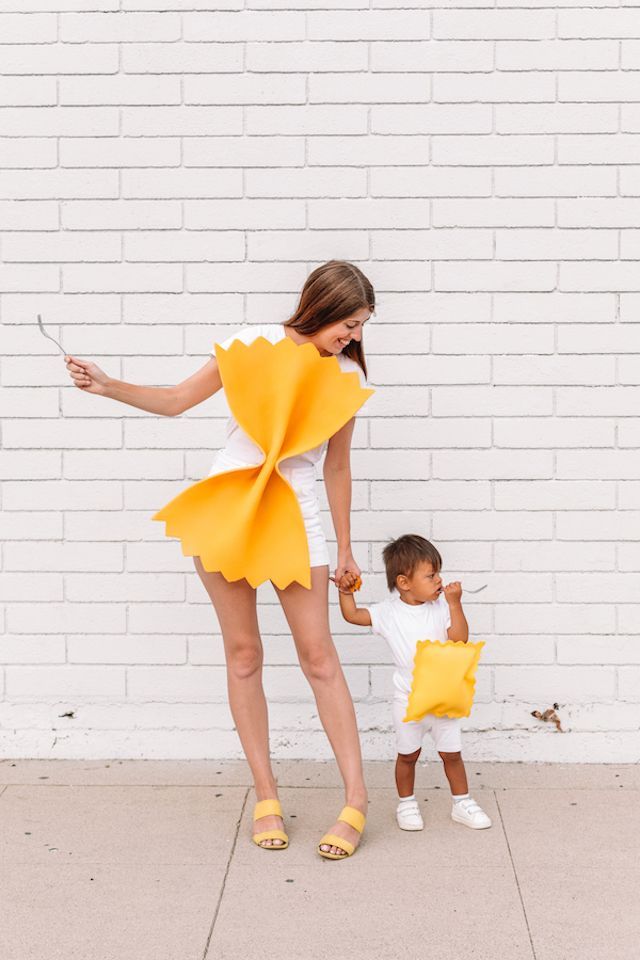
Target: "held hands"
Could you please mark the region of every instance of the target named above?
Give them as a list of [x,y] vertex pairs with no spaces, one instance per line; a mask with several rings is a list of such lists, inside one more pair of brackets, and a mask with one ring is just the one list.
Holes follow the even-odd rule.
[[109,378],[94,362],[82,360],[68,355],[64,357],[67,369],[76,387],[90,393],[100,395],[106,395]]
[[443,587],[443,592],[446,600],[449,606],[460,604],[462,595],[462,586],[460,581],[455,581]]
[[334,582],[340,593],[351,595],[360,589],[362,582],[361,577],[356,575],[352,572],[347,572],[341,577],[329,577]]

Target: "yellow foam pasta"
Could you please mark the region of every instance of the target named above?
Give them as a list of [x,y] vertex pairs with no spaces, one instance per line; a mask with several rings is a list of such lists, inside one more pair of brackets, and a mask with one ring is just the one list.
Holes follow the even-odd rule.
[[322,357],[312,343],[297,345],[288,336],[274,344],[259,336],[249,346],[236,339],[226,351],[216,344],[216,356],[228,405],[240,426],[261,450],[265,458],[258,466],[247,466],[209,477],[184,490],[152,518],[166,523],[166,535],[180,538],[184,556],[199,556],[205,571],[219,571],[229,582],[245,578],[254,588],[268,579],[282,589],[294,581],[309,589],[311,584],[308,543],[298,498],[278,467],[283,460],[309,451],[330,438],[351,419],[373,391],[361,387],[358,373],[343,373],[336,357]]
[[417,642],[411,690],[408,701],[404,722],[422,720],[426,714],[456,718],[469,716],[473,702],[476,670],[484,642],[465,643],[448,640],[444,642],[426,640]]

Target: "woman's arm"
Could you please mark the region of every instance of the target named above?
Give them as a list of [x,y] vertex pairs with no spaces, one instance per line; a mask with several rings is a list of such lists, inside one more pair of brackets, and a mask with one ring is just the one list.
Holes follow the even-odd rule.
[[324,465],[324,480],[338,545],[338,564],[335,575],[337,580],[347,572],[351,572],[359,577],[361,572],[353,557],[351,549],[350,520],[351,498],[351,480],[350,457],[351,440],[355,424],[355,418],[352,418],[330,439]]
[[175,386],[167,387],[152,387],[136,385],[108,377],[95,363],[69,356],[65,358],[67,368],[76,386],[86,392],[108,397],[155,414],[166,416],[175,416],[195,406],[221,389],[222,383],[216,359],[212,358],[190,377]]

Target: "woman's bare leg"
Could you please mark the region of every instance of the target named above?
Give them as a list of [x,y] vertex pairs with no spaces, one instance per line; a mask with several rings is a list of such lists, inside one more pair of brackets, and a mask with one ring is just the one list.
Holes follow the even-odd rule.
[[[226,661],[229,704],[242,746],[253,776],[257,800],[277,797],[277,786],[270,763],[269,745],[268,712],[262,684],[263,649],[259,632],[256,610],[256,591],[245,580],[229,582],[220,574],[205,571],[199,558],[194,557],[195,566],[216,611],[223,637]],[[272,829],[284,829],[281,817],[269,816],[255,821],[254,832]],[[282,845],[282,840],[263,840],[263,846]]]
[[[353,703],[330,632],[328,616],[328,567],[311,567],[311,590],[294,583],[284,590],[276,589],[292,633],[302,669],[312,688],[318,708],[319,716],[332,747],[345,787],[345,802],[367,814],[367,792],[364,780],[360,745]],[[341,821],[334,824],[330,832],[342,837],[357,846],[361,835],[346,823]],[[322,848],[335,853],[344,851],[328,846]]]

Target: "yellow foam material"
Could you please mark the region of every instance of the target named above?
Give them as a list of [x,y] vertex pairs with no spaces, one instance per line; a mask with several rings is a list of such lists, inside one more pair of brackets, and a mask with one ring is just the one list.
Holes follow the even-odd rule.
[[227,401],[238,423],[265,455],[261,465],[244,467],[204,479],[183,491],[152,518],[166,523],[166,535],[180,538],[184,556],[199,556],[205,571],[220,571],[229,582],[245,578],[254,588],[269,579],[282,590],[294,581],[310,589],[310,568],[307,538],[298,499],[278,467],[283,460],[307,452],[331,437],[352,418],[373,391],[361,387],[358,373],[343,373],[336,357],[321,357],[313,343],[298,345],[287,337],[273,345],[261,336],[248,345],[235,340],[226,351],[216,344],[216,356]]
[[440,642],[426,640],[417,642],[411,690],[403,722],[422,720],[426,714],[456,718],[469,716],[473,702],[476,670],[484,642],[466,643],[450,641]]

